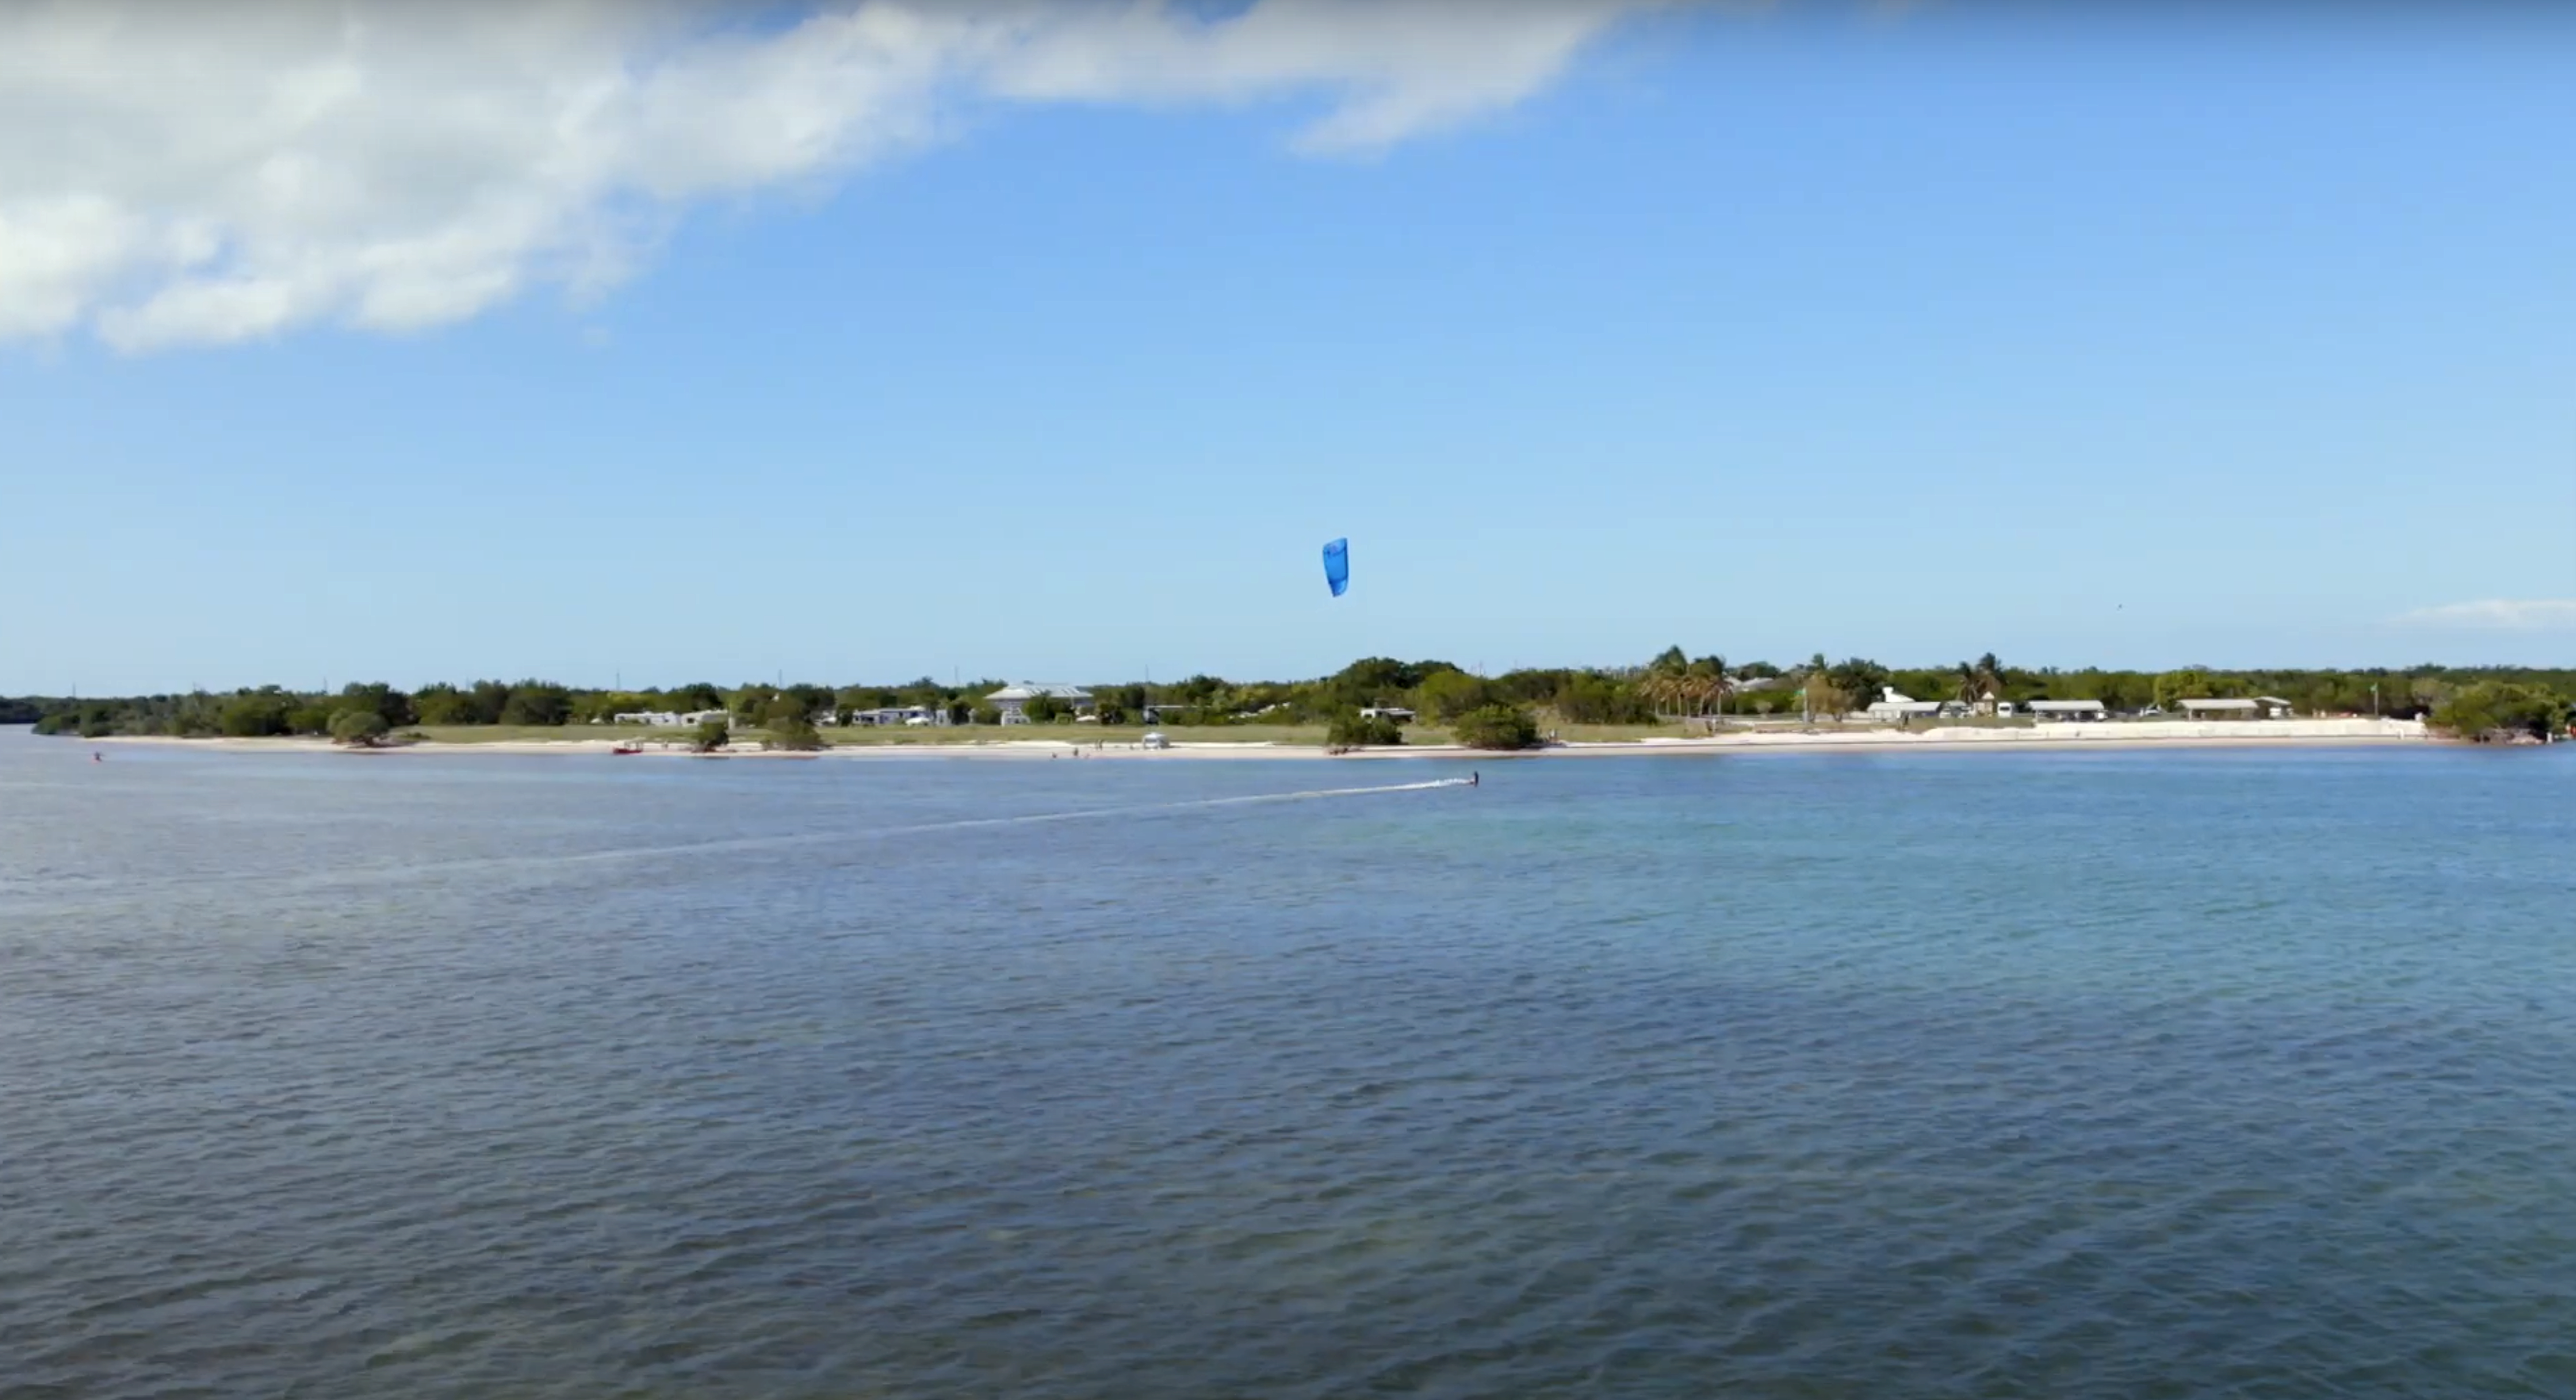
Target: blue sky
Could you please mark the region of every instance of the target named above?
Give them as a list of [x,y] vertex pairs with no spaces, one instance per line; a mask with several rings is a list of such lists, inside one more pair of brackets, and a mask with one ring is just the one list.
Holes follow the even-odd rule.
[[[0,149],[0,546],[18,586],[0,626],[0,694],[541,675],[583,684],[1002,675],[1086,680],[1319,674],[1366,653],[1508,665],[1633,662],[1672,642],[1741,659],[1855,654],[1925,665],[1993,649],[2019,665],[2576,663],[2576,17],[2514,8],[2330,22],[2322,6],[2189,21],[1958,6],[1519,11],[1528,35],[1471,6],[1415,7],[1416,33],[1359,32],[1345,10],[1272,5],[1014,39],[1013,62],[889,87],[882,46],[859,77],[898,97],[836,107],[845,69],[780,77],[767,48],[807,34],[796,11],[711,39],[704,25],[559,38],[522,65],[681,62],[699,45],[731,45],[678,92],[737,82],[749,106],[636,119],[625,164],[555,192],[566,158],[404,136],[453,70],[373,71],[343,51],[330,142],[287,119],[133,171]],[[831,141],[673,150],[798,83],[823,94]],[[111,155],[191,110],[71,96],[59,122]],[[288,34],[229,56],[245,92],[296,91],[316,60]],[[227,192],[346,176],[367,221]],[[475,94],[474,123],[545,123],[503,90]],[[1354,588],[1328,597],[1317,547],[1351,538]],[[140,28],[81,43],[114,73],[118,46],[181,42]]]

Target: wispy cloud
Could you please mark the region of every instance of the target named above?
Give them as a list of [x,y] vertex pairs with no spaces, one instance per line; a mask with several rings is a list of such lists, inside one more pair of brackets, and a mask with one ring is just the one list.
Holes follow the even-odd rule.
[[1216,104],[1312,94],[1328,105],[1292,142],[1305,153],[1368,153],[1511,106],[1554,82],[1584,46],[1651,0],[1256,0],[1215,17],[1169,0],[860,0],[788,15],[711,0],[269,0],[179,5],[152,0],[62,0],[0,7],[0,340],[91,333],[125,349],[240,341],[321,323],[398,331],[464,320],[539,285],[594,291],[634,274],[674,215],[705,199],[831,180],[941,139],[960,101]]
[[2402,625],[2525,631],[2536,630],[2576,629],[2576,599],[2492,599],[2420,608],[2401,614],[2392,621]]

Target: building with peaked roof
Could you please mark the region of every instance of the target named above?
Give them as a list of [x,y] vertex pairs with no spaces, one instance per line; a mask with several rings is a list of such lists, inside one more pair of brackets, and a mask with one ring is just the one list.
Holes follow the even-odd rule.
[[1025,682],[1019,682],[992,693],[984,699],[999,712],[1002,724],[1030,723],[1024,709],[1032,701],[1042,696],[1060,702],[1078,713],[1093,708],[1094,698],[1090,692],[1075,686]]
[[1891,687],[1882,687],[1883,698],[1869,705],[1864,712],[1866,719],[1903,723],[1913,718],[1935,718],[1941,710],[1941,702],[1916,700]]

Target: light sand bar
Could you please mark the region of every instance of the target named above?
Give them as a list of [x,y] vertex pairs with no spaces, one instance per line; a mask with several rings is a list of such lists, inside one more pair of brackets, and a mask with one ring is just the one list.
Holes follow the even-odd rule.
[[[805,754],[739,748],[711,756],[692,754],[684,744],[649,745],[636,757],[843,761],[955,758],[1046,760],[1079,757],[1165,762],[1222,759],[1344,759],[1371,761],[1423,758],[1513,760],[1750,752],[1852,752],[2219,747],[2321,747],[2429,742],[2433,737],[2419,720],[2334,718],[2267,721],[2137,721],[2010,727],[1949,726],[1914,729],[1851,726],[1728,732],[1702,737],[1657,737],[1633,741],[1565,743],[1514,755],[1446,745],[1407,746],[1333,755],[1310,745],[1190,741],[1152,750],[1131,742],[1082,743],[1051,739],[949,744],[847,745]],[[365,755],[491,753],[609,756],[617,741],[603,739],[423,744],[355,752]],[[78,742],[101,744],[158,744],[243,752],[346,752],[321,739],[188,739],[136,736]]]

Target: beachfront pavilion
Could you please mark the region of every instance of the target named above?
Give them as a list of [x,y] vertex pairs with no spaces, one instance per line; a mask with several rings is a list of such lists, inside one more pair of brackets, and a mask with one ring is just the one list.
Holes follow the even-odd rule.
[[1076,686],[1043,684],[1023,681],[994,692],[984,698],[999,712],[1002,724],[1019,724],[1030,723],[1024,709],[1030,702],[1042,696],[1052,699],[1079,713],[1092,710],[1095,697],[1089,692]]
[[2107,708],[2099,699],[2043,699],[2028,702],[2026,709],[2039,722],[2062,721],[2097,721],[2107,718]]
[[2261,718],[2284,719],[2292,717],[2293,703],[2286,698],[2271,696],[2250,698],[2208,698],[2184,699],[2178,702],[2186,717],[2200,719],[2254,719]]

